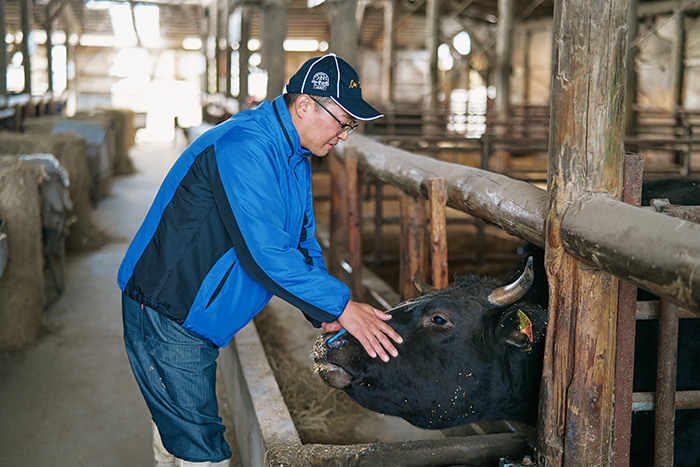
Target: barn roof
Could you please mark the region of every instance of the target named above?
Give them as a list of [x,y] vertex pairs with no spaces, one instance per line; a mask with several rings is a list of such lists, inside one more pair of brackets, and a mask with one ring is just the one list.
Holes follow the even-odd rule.
[[[112,25],[109,10],[103,7],[108,3],[120,3],[134,7],[138,5],[155,5],[159,8],[160,34],[168,46],[177,46],[186,37],[200,37],[205,29],[205,6],[212,0],[144,0],[125,2],[106,0],[36,0],[32,5],[33,29],[44,29],[48,18],[57,18],[54,31],[69,31],[77,34],[102,35],[111,33]],[[309,9],[306,0],[289,0],[287,38],[327,40],[329,35],[329,22],[323,5]],[[396,10],[396,48],[423,48],[425,41],[425,28],[424,23],[426,0],[395,0]],[[493,0],[440,0],[441,15],[454,23],[471,22],[493,24],[497,22],[497,2]],[[359,0],[358,3],[365,6],[360,36],[361,44],[373,49],[383,36],[383,0]],[[553,10],[553,0],[515,0],[515,17],[525,14],[528,18],[551,17]],[[7,32],[12,33],[21,30],[21,0],[5,0],[5,18]],[[259,9],[255,8],[251,20],[251,37],[260,37],[260,16]],[[260,6],[264,0],[229,0],[231,8],[243,3],[253,6]]]

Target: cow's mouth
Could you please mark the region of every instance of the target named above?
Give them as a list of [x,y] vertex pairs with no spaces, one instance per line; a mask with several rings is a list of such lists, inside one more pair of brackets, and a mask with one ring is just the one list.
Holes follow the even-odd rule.
[[353,379],[352,375],[340,365],[328,361],[328,350],[325,344],[328,337],[328,335],[319,336],[315,343],[313,352],[314,366],[314,372],[318,374],[325,383],[331,387],[341,389],[350,385]]
[[314,366],[314,372],[318,374],[328,386],[341,389],[350,385],[352,381],[353,376],[340,366],[332,363],[315,361]]

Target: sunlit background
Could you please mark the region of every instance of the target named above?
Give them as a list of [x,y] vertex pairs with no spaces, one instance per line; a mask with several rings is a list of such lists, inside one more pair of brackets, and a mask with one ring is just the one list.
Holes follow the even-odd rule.
[[[99,0],[88,0],[85,6],[90,11],[108,14],[110,27],[100,34],[67,35],[63,32],[52,32],[52,86],[54,94],[66,96],[68,116],[80,109],[95,107],[110,107],[130,109],[145,115],[145,127],[137,132],[137,142],[171,142],[175,135],[175,123],[184,128],[198,126],[202,121],[202,89],[217,89],[216,69],[206,63],[213,60],[212,50],[227,50],[230,54],[230,95],[227,104],[236,111],[240,101],[232,98],[239,95],[239,52],[241,36],[241,12],[237,9],[230,14],[227,27],[228,39],[225,44],[215,44],[215,36],[209,36],[209,44],[200,36],[185,37],[175,45],[161,37],[161,13],[167,11],[154,4],[136,4]],[[458,25],[449,38],[438,47],[438,67],[444,81],[458,76],[460,81],[438,92],[438,99],[448,107],[453,116],[449,130],[470,137],[479,137],[486,130],[486,112],[488,99],[495,97],[495,88],[487,88],[478,57],[472,56],[472,37]],[[425,50],[401,50],[396,52],[395,75],[403,79],[400,101],[404,98],[420,100],[425,91],[424,83],[428,74],[427,57]],[[245,44],[249,52],[247,88],[248,100],[257,102],[276,96],[267,96],[267,72],[262,68],[261,41],[253,37]],[[32,58],[32,95],[43,95],[49,88],[47,74],[46,31],[34,29],[29,39],[29,52]],[[21,32],[14,31],[5,37],[8,48],[7,92],[20,94],[25,88],[22,50],[17,45],[23,42]],[[369,50],[362,64],[363,85],[364,93],[376,102],[386,75],[383,68],[377,68],[378,52]],[[329,42],[308,38],[293,38],[284,41],[284,51],[294,54],[319,55],[329,50]],[[76,65],[66,46],[76,47],[80,67]],[[76,79],[81,80],[79,93],[69,83]],[[470,69],[464,69],[463,57],[469,57]],[[309,6],[314,6],[320,0],[309,0]]]

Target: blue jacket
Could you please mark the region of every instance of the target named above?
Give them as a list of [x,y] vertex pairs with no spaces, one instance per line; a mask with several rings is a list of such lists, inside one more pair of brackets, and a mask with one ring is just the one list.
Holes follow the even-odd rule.
[[118,285],[129,297],[166,315],[191,331],[222,347],[261,310],[274,294],[300,309],[315,326],[337,320],[350,298],[348,288],[326,272],[319,245],[314,237],[315,224],[312,207],[310,153],[302,148],[283,97],[279,96],[272,102],[265,102],[255,110],[241,112],[200,136],[179,157],[164,180],[144,221],[129,247],[118,273]]

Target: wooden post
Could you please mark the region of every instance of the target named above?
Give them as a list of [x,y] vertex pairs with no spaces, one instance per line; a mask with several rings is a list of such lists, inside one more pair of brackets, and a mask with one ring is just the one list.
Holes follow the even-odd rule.
[[672,48],[673,62],[673,81],[672,94],[673,100],[672,107],[674,111],[679,107],[683,107],[683,95],[685,68],[685,61],[684,63],[686,36],[685,38],[684,18],[685,16],[683,12],[679,12],[675,17],[674,21],[675,31],[675,36]]
[[285,60],[286,54],[283,45],[287,32],[288,0],[267,0],[262,3],[262,67],[268,72],[267,97],[271,101],[283,91],[285,83]]
[[22,40],[21,49],[23,60],[22,58],[22,63],[24,71],[24,86],[23,93],[31,95],[32,90],[31,73],[31,59],[29,43],[32,24],[32,8],[33,2],[30,0],[20,0],[21,9],[21,20]]
[[425,252],[423,247],[424,239],[425,225],[421,201],[411,195],[404,194],[400,196],[401,225],[400,256],[400,278],[399,291],[402,301],[419,295],[410,280],[414,277],[424,280],[421,269]]
[[[2,73],[0,73],[0,99],[7,97],[7,46],[3,47],[0,47],[0,70],[6,70]],[[0,38],[6,38],[5,9],[5,0],[0,0]]]
[[[684,137],[686,132],[683,118],[681,110],[683,108],[684,92],[685,60],[684,62],[686,38],[684,24],[684,12],[679,12],[675,17],[674,21],[675,27],[675,38],[672,49],[674,74],[672,91],[673,97],[672,107],[675,119],[675,127],[674,131],[676,137]],[[676,162],[680,163],[681,176],[687,176],[690,164],[690,151],[678,148],[675,152],[675,156]]]
[[239,109],[244,110],[246,105],[248,94],[248,63],[251,55],[248,47],[248,43],[251,33],[250,31],[251,7],[240,5],[240,37],[238,51],[238,64],[239,74],[238,78],[239,88],[238,101]]
[[426,83],[425,102],[425,109],[427,112],[428,124],[424,126],[424,132],[430,133],[435,130],[430,123],[438,110],[438,89],[439,85],[438,68],[438,48],[440,44],[439,37],[439,0],[426,0],[426,48],[428,52],[429,58],[428,66],[429,70],[428,79]]
[[46,46],[47,66],[47,92],[53,92],[53,45],[52,41],[53,29],[53,21],[50,8],[48,4],[45,8],[45,13],[47,17],[44,24],[47,37],[45,45]]
[[383,5],[384,7],[384,23],[382,55],[382,64],[384,81],[382,83],[382,102],[388,105],[393,103],[394,49],[395,48],[394,33],[395,0],[385,0]]
[[336,278],[345,282],[346,275],[340,266],[341,262],[347,257],[348,234],[348,222],[346,192],[347,190],[347,183],[345,179],[345,171],[343,163],[338,158],[335,152],[331,152],[330,157],[329,166],[331,181],[331,201],[330,224],[330,240],[329,263],[327,266],[329,273]]
[[432,285],[437,288],[446,288],[449,284],[448,273],[447,250],[446,221],[446,206],[447,196],[444,179],[431,179],[430,184],[429,200],[430,205],[431,244],[432,260]]
[[357,54],[358,44],[358,25],[356,20],[357,0],[344,0],[342,1],[333,1],[324,3],[329,21],[329,36],[330,50],[334,52],[341,58],[348,62],[352,67],[358,67],[358,58]]
[[[496,59],[495,76],[496,96],[494,113],[497,136],[507,136],[510,132],[510,86],[513,19],[514,0],[498,0],[498,21],[496,45]],[[510,166],[510,153],[502,148],[493,152],[489,165],[491,171],[502,172]]]
[[609,274],[582,264],[564,249],[561,225],[566,221],[570,204],[589,192],[620,200],[622,189],[624,107],[626,82],[627,0],[613,0],[601,4],[572,0],[555,2],[552,39],[553,47],[551,112],[549,154],[549,209],[545,229],[545,259],[550,293],[548,327],[546,339],[538,425],[538,464],[550,466],[611,465],[611,453],[616,323],[618,294],[618,280]]
[[[636,120],[634,110],[634,106],[637,100],[637,76],[635,64],[638,49],[635,44],[628,50],[627,57],[627,88],[625,108],[625,131],[626,135],[631,136],[636,133]],[[638,29],[638,20],[637,13],[639,0],[629,0],[628,37],[628,43],[631,43],[637,39]]]
[[220,5],[220,11],[218,16],[220,24],[219,29],[222,35],[218,41],[217,45],[220,50],[220,59],[223,63],[219,71],[219,80],[224,82],[221,85],[221,92],[225,93],[226,98],[231,97],[231,73],[232,69],[231,56],[231,47],[229,30],[229,26],[231,14],[228,1],[222,1]]
[[524,108],[529,104],[530,100],[531,69],[530,66],[530,50],[532,43],[532,30],[528,28],[525,32],[525,35],[523,47],[523,77],[522,81],[523,91],[522,104]]
[[349,263],[352,270],[351,277],[351,285],[350,290],[354,301],[364,301],[364,290],[362,284],[362,249],[361,240],[362,214],[360,192],[360,185],[358,181],[357,159],[353,148],[346,148],[344,161],[345,165],[346,181],[348,232],[349,258]]
[[377,266],[381,265],[383,258],[384,239],[383,230],[384,219],[383,218],[383,200],[384,202],[383,191],[384,183],[376,179],[375,184],[375,206],[374,229],[374,261]]

